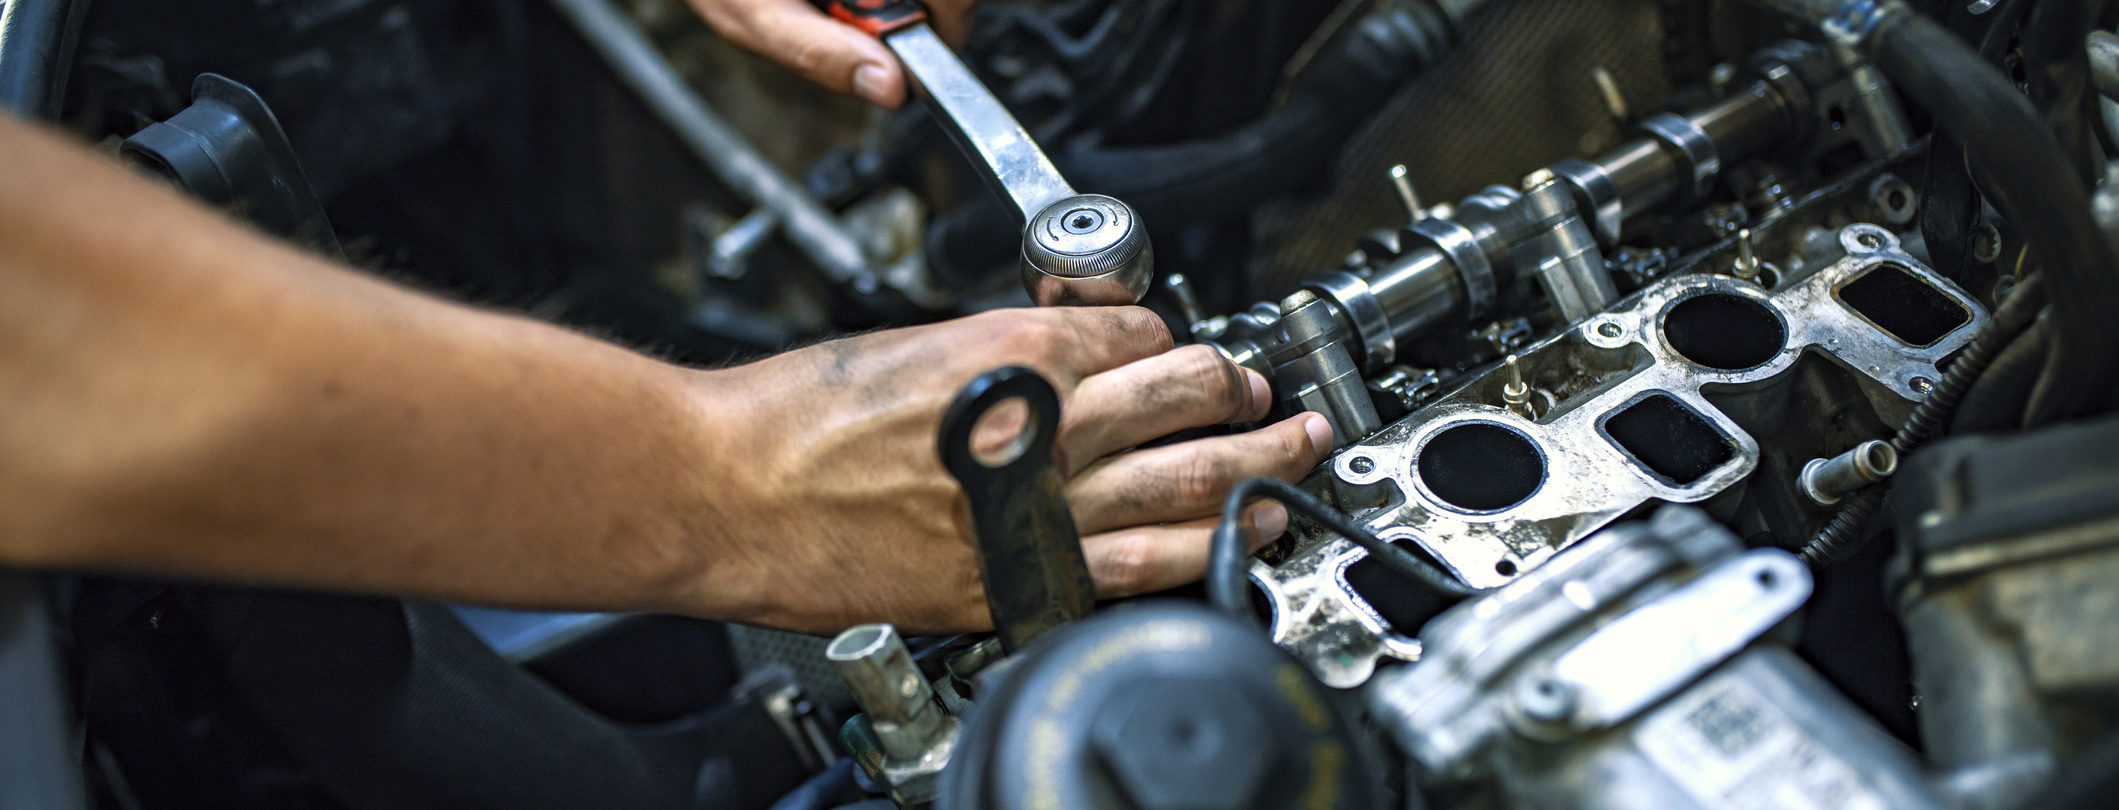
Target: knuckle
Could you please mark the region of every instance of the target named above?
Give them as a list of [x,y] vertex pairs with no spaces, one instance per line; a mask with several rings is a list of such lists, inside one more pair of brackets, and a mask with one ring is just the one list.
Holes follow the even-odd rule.
[[1215,413],[1233,416],[1243,410],[1245,403],[1242,394],[1247,393],[1247,386],[1240,387],[1241,380],[1233,366],[1213,346],[1195,345],[1176,350],[1182,364],[1180,376],[1192,389],[1201,393],[1207,402],[1216,406]]
[[834,49],[832,44],[820,38],[803,38],[787,44],[783,53],[788,65],[801,73],[816,78],[842,80],[846,77],[826,77],[822,75],[823,71],[831,66]]
[[1121,325],[1122,333],[1130,338],[1156,348],[1157,351],[1169,351],[1174,345],[1174,338],[1168,326],[1162,318],[1149,309],[1135,306],[1121,309],[1118,314]]
[[1229,487],[1229,470],[1218,455],[1201,452],[1189,455],[1175,471],[1172,487],[1174,499],[1184,506],[1191,507],[1214,503]]
[[1097,578],[1101,591],[1108,595],[1124,595],[1144,592],[1151,585],[1154,553],[1154,545],[1147,532],[1131,531],[1115,535],[1105,546],[1101,556],[1103,564]]
[[1272,449],[1283,462],[1289,464],[1300,464],[1306,461],[1311,451],[1308,435],[1300,426],[1289,426],[1274,432]]
[[1023,313],[1008,313],[995,315],[991,336],[998,348],[1009,357],[1022,358],[1041,358],[1047,356],[1058,337],[1058,332],[1049,321]]

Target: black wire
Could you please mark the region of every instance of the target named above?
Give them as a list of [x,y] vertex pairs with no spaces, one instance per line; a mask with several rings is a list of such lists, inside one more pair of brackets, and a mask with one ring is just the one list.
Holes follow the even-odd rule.
[[1255,498],[1273,500],[1364,549],[1387,568],[1438,593],[1461,599],[1480,592],[1438,569],[1366,531],[1342,513],[1291,484],[1274,479],[1254,478],[1237,485],[1225,499],[1221,521],[1213,534],[1206,583],[1210,601],[1220,609],[1246,621],[1257,622],[1247,593],[1247,561],[1250,556],[1242,515],[1246,502]]

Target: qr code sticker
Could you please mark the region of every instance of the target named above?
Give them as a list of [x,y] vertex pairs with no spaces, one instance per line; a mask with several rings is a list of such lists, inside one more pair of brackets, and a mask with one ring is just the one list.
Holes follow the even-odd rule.
[[1756,704],[1726,691],[1695,708],[1685,715],[1687,724],[1711,745],[1725,758],[1734,759],[1757,744],[1765,732]]

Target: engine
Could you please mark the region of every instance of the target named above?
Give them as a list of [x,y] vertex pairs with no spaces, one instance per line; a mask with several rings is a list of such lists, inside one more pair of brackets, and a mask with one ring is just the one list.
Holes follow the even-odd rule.
[[[511,695],[524,669],[598,713],[646,724],[707,715],[698,700],[639,703],[700,672],[655,673],[654,651],[712,642],[716,689],[750,718],[719,733],[793,765],[730,806],[1007,808],[1756,807],[2088,806],[2119,780],[2119,509],[2119,332],[2106,321],[2119,296],[2119,41],[2109,3],[2065,0],[1348,0],[1332,3],[1059,0],[985,3],[959,59],[895,45],[927,88],[958,87],[889,115],[818,97],[712,39],[673,2],[302,2],[205,4],[182,13],[148,3],[100,0],[77,26],[49,116],[163,177],[285,236],[446,293],[537,313],[693,362],[721,362],[837,334],[1018,305],[1142,301],[1174,330],[1271,380],[1277,416],[1324,413],[1339,445],[1297,488],[1256,490],[1295,513],[1288,535],[1253,555],[1218,549],[1205,588],[1087,611],[1063,598],[1005,600],[1087,577],[1070,538],[1031,517],[980,536],[999,634],[908,640],[887,624],[857,627],[828,642],[758,630],[575,617],[536,626],[466,608],[456,616],[511,666],[484,668],[473,692]],[[462,199],[512,201],[512,219],[471,221]],[[82,622],[130,596],[88,588]],[[112,763],[139,755],[106,729]],[[587,171],[562,156],[607,155]]]

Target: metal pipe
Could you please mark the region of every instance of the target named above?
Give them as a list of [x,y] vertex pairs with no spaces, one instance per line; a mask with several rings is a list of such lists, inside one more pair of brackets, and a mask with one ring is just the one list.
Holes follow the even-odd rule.
[[741,196],[776,214],[789,241],[836,283],[853,283],[871,277],[868,258],[859,238],[803,188],[758,153],[738,131],[706,104],[664,59],[638,27],[606,0],[551,0],[556,7],[620,77],[718,178]]
[[1799,489],[1814,502],[1821,506],[1832,506],[1849,494],[1885,479],[1895,472],[1898,461],[1897,453],[1891,442],[1883,440],[1871,440],[1832,458],[1813,459],[1805,465],[1798,479]]
[[883,748],[893,759],[916,760],[945,732],[945,717],[936,703],[932,687],[921,674],[897,631],[891,624],[862,624],[840,633],[826,648],[826,656],[847,684],[853,697],[867,716]]

